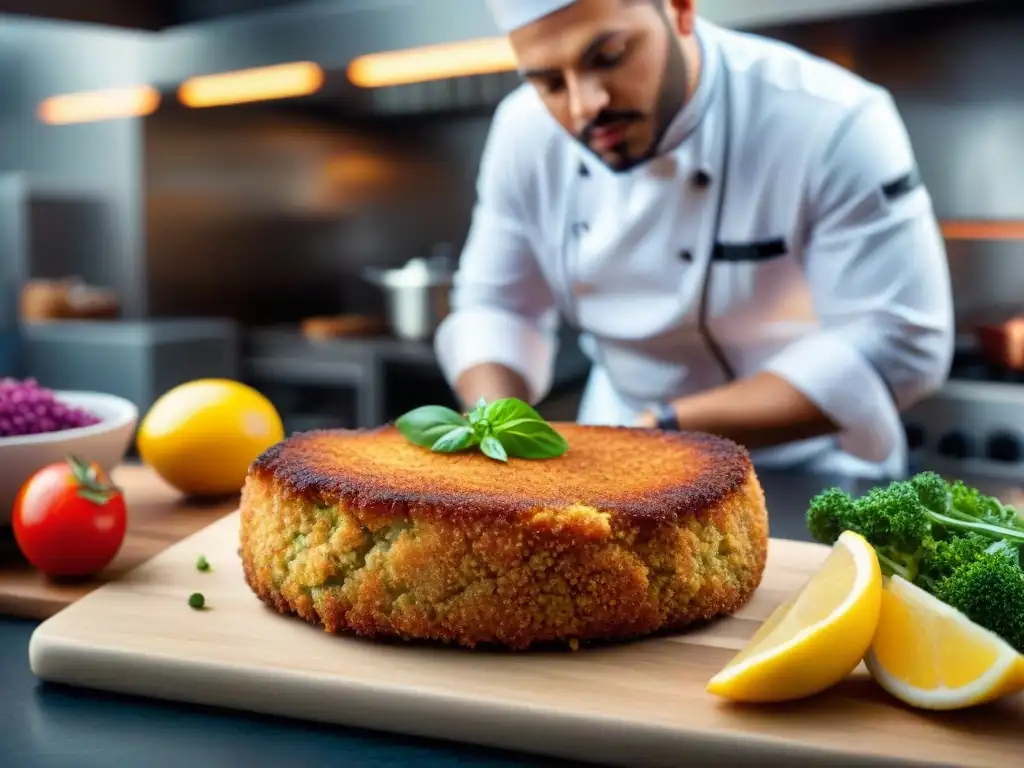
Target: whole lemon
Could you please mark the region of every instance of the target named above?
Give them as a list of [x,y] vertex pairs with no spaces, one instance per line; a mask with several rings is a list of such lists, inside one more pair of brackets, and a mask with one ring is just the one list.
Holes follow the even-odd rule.
[[139,424],[136,443],[142,461],[173,487],[187,495],[220,495],[239,492],[251,463],[265,450],[285,438],[282,420],[271,402],[257,390],[240,382],[224,379],[201,379],[182,384],[166,392],[153,404]]

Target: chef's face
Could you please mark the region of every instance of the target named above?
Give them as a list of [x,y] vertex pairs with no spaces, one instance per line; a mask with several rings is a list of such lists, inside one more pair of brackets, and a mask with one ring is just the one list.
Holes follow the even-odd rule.
[[693,35],[694,3],[690,0],[578,0],[566,8],[512,33],[510,37],[523,76],[534,85],[549,110],[559,123],[614,170],[629,170],[652,156],[665,129],[686,101],[688,67],[679,38]]

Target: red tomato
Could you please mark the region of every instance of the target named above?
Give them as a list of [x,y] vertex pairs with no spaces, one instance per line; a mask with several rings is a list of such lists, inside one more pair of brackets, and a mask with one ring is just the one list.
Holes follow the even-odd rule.
[[13,530],[19,548],[32,565],[50,577],[77,577],[93,575],[110,563],[118,553],[125,537],[127,519],[125,502],[121,491],[109,481],[98,465],[85,463],[71,456],[67,462],[51,464],[37,471],[20,489],[13,508]]

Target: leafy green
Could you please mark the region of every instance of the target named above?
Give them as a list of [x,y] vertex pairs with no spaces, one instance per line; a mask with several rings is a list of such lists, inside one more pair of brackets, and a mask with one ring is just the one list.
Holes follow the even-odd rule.
[[851,522],[855,519],[856,509],[854,501],[849,494],[837,487],[825,489],[811,500],[807,514],[807,523],[809,531],[814,538],[820,542],[830,544],[834,543]]
[[936,582],[933,590],[936,597],[960,611],[973,621],[999,635],[1020,651],[1024,651],[1024,574],[1019,563],[1019,555],[1015,553],[1011,556],[1005,551],[983,553],[957,567],[949,576]]
[[493,459],[507,463],[508,455],[506,450],[499,439],[492,435],[487,435],[481,441],[481,449],[484,454]]
[[476,405],[482,412],[483,418],[493,424],[508,424],[520,420],[530,420],[545,423],[544,419],[537,411],[524,401],[514,398],[504,398],[488,404],[483,399]]
[[442,437],[455,428],[470,426],[466,418],[455,411],[445,407],[433,405],[417,407],[403,415],[396,421],[396,425],[405,437],[418,446],[430,448]]
[[534,459],[557,458],[568,450],[568,442],[530,405],[516,398],[506,398],[489,403],[481,399],[465,417],[448,408],[440,406],[422,406],[402,415],[395,423],[400,432],[415,445],[441,453],[456,453],[478,446],[481,453],[495,460],[507,463],[509,458]]
[[947,578],[961,565],[974,560],[982,555],[992,543],[989,538],[970,532],[965,535],[943,540],[927,540],[921,555],[921,573],[917,579],[932,586],[937,582]]
[[948,482],[933,472],[922,472],[907,480],[875,488],[856,499],[839,488],[827,488],[811,500],[806,517],[808,530],[818,542],[832,545],[843,531],[850,530],[863,535],[874,547],[884,574],[898,575],[918,585],[961,612],[976,623],[996,633],[1024,652],[1024,570],[1021,566],[1021,548],[1024,543],[1024,521],[1014,508],[959,481]]
[[446,453],[452,453],[462,451],[474,444],[477,439],[476,435],[472,427],[466,426],[460,426],[453,429],[439,437],[431,447],[432,451]]

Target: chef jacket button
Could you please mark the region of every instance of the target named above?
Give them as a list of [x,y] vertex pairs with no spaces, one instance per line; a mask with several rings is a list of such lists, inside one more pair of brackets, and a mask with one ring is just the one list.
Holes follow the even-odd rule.
[[692,177],[693,185],[700,189],[703,189],[709,186],[711,182],[711,177],[705,170],[697,170]]
[[689,250],[685,249],[679,252],[679,258],[683,261],[688,263],[692,263],[693,259],[693,253]]

